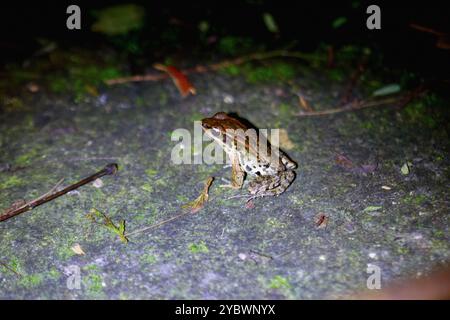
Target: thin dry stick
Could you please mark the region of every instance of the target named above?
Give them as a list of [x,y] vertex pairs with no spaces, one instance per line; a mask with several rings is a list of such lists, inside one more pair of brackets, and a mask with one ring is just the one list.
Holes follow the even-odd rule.
[[331,109],[320,111],[307,112],[295,114],[295,116],[304,117],[308,117],[328,115],[345,112],[359,110],[367,108],[375,107],[379,107],[385,105],[393,103],[404,102],[405,97],[393,97],[389,98],[371,101],[361,102],[354,102],[350,103],[338,108]]
[[59,186],[58,184],[45,194],[35,199],[30,201],[19,207],[11,207],[5,210],[0,216],[0,222],[6,220],[22,213],[33,209],[36,207],[54,199],[65,194],[66,193],[106,175],[112,175],[116,173],[118,169],[117,164],[113,163],[105,166],[105,168],[92,175],[57,192],[51,192]]
[[51,188],[48,192],[35,199],[32,200],[27,203],[28,204],[32,202],[34,202],[42,199],[53,193],[57,190],[64,180],[64,178],[61,178],[55,185],[55,186]]
[[21,277],[22,275],[11,267],[9,266],[5,263],[1,261],[0,260],[0,265],[4,267],[6,269],[12,272],[18,276]]
[[[236,59],[227,60],[217,63],[204,66],[202,65],[198,65],[192,68],[181,70],[182,74],[203,73],[211,71],[216,71],[231,66],[240,65],[252,61],[261,60],[279,57],[286,57],[302,59],[311,61],[314,60],[319,61],[324,59],[313,55],[300,52],[295,52],[283,50],[278,50],[262,53],[254,53],[247,56],[235,58]],[[123,77],[106,80],[106,84],[111,85],[131,82],[154,81],[160,81],[169,78],[169,75],[165,74],[150,74],[148,75],[138,75],[126,77]]]
[[169,222],[177,219],[189,214],[193,214],[189,211],[185,211],[187,212],[184,212],[175,216],[150,226],[142,228],[126,234],[126,238],[127,237],[146,231],[149,230],[154,229],[163,225]]
[[446,33],[439,31],[437,31],[431,28],[424,26],[413,23],[412,24],[411,22],[410,27],[419,31],[420,31],[436,35],[437,36],[445,36],[446,34]]

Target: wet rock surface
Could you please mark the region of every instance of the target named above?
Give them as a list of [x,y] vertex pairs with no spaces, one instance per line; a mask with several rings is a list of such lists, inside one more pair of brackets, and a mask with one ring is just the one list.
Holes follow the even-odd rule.
[[[170,80],[154,83],[128,84],[102,88],[99,97],[90,97],[76,104],[71,97],[41,93],[23,95],[25,111],[1,114],[0,135],[0,191],[0,205],[2,209],[19,199],[32,199],[47,191],[62,177],[66,186],[114,162],[120,165],[116,176],[102,178],[103,185],[88,185],[24,214],[0,223],[0,261],[14,269],[18,274],[0,266],[0,298],[6,299],[285,299],[342,297],[352,292],[366,289],[368,265],[380,266],[383,286],[394,280],[426,273],[434,267],[449,260],[448,202],[449,186],[448,132],[445,126],[426,127],[422,122],[408,122],[404,111],[389,106],[317,117],[295,117],[300,110],[297,98],[286,83],[250,84],[242,78],[219,73],[207,73],[189,77],[197,89],[198,95],[182,99]],[[254,200],[254,206],[247,207],[243,199],[226,199],[240,192],[218,188],[222,178],[230,178],[230,169],[221,165],[191,164],[176,165],[171,162],[171,152],[177,142],[171,141],[171,131],[181,127],[193,132],[193,122],[212,115],[219,111],[236,113],[259,128],[280,128],[286,130],[293,144],[287,154],[298,163],[297,179],[287,191],[279,197]],[[200,212],[173,221],[153,230],[135,234],[126,245],[109,230],[86,219],[86,214],[95,207],[116,222],[125,220],[128,233],[180,214],[182,205],[196,198],[208,176],[217,177],[210,191],[210,200]],[[309,95],[312,105],[324,109],[332,107],[343,87],[320,75],[311,73],[296,79]],[[356,164],[377,164],[375,171],[365,174],[349,171],[335,163],[335,154],[344,154]],[[81,281],[79,289],[69,289],[68,284],[78,269]],[[321,212],[329,218],[324,228],[316,227],[315,217]],[[70,248],[78,243],[86,254],[78,255]],[[410,173],[403,175],[401,167],[409,162]]]

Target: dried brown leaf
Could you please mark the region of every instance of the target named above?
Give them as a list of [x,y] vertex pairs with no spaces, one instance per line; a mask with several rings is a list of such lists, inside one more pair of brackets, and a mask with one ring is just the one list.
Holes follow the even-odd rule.
[[201,194],[193,201],[186,204],[181,207],[184,209],[190,209],[191,213],[195,213],[202,209],[209,197],[209,189],[214,179],[213,177],[209,177],[205,183],[204,189],[203,190]]
[[193,85],[189,82],[188,78],[180,71],[176,68],[172,66],[165,66],[161,64],[155,64],[154,67],[155,69],[168,73],[171,78],[182,96],[185,97],[190,94],[194,95],[196,94],[196,90]]

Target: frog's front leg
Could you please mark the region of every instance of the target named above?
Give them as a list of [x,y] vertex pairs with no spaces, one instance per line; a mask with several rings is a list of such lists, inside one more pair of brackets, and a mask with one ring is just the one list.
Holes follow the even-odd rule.
[[253,196],[249,198],[249,200],[260,197],[269,196],[277,196],[283,193],[290,185],[294,181],[295,177],[295,172],[292,170],[287,170],[272,176],[260,176],[255,179],[249,183],[249,191]]
[[242,186],[244,182],[245,176],[245,171],[243,171],[239,163],[239,160],[237,155],[230,155],[231,165],[232,169],[231,178],[231,183],[227,185],[221,185],[221,187],[227,187],[235,189],[240,189]]

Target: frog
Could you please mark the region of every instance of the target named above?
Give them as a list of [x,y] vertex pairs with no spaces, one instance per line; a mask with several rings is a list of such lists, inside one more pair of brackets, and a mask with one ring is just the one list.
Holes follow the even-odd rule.
[[[202,119],[201,123],[205,134],[209,137],[223,149],[230,159],[231,165],[231,180],[230,184],[221,186],[236,189],[241,189],[247,176],[254,178],[248,184],[248,190],[250,194],[247,201],[261,197],[274,196],[278,196],[285,192],[295,179],[296,175],[295,171],[297,164],[284,152],[277,148],[272,148],[269,142],[264,135],[258,134],[250,135],[245,135],[246,132],[256,132],[256,129],[237,118],[224,112],[219,112],[208,118]],[[258,147],[265,145],[266,149]]]

